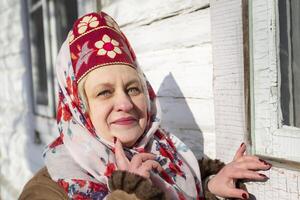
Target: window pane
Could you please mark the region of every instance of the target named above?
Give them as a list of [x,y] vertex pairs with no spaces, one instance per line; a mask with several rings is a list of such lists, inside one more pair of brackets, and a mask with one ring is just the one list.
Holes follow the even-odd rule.
[[47,76],[46,70],[45,51],[44,34],[43,21],[43,14],[42,7],[40,7],[31,14],[31,27],[30,31],[31,31],[30,37],[31,35],[32,65],[33,77],[34,91],[35,101],[37,104],[48,105],[48,99]]
[[40,0],[31,0],[30,3],[32,7],[34,5],[38,2],[42,0]]
[[65,39],[66,39],[68,33],[72,28],[73,24],[77,18],[78,17],[77,6],[77,0],[56,0],[55,3],[55,11],[57,20],[57,46],[60,47]]
[[291,36],[292,56],[292,60],[293,80],[293,94],[294,114],[294,122],[295,126],[300,127],[300,1],[298,0],[292,0],[291,3]]
[[299,0],[281,0],[283,1],[278,1],[279,5],[279,20],[280,42],[280,84],[281,108],[283,120],[283,124],[286,125],[300,127],[300,38],[300,5]]
[[290,64],[289,57],[290,59],[289,53],[289,49],[290,45],[289,40],[288,31],[287,31],[289,26],[288,23],[288,18],[287,5],[285,0],[283,1],[279,1],[279,24],[280,38],[280,67],[281,83],[280,87],[281,105],[282,114],[283,120],[283,124],[288,125],[290,125],[290,120],[291,122],[290,115],[290,97],[289,70],[289,62]]

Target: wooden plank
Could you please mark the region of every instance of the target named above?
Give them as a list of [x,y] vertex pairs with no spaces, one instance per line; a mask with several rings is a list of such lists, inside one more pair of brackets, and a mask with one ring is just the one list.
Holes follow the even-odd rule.
[[212,89],[212,77],[211,50],[210,44],[202,46],[198,46],[191,48],[186,48],[171,50],[157,51],[150,53],[141,54],[137,55],[140,64],[151,84],[159,96],[165,96],[194,98],[211,99],[213,98]]
[[213,64],[214,68],[213,74],[214,78],[213,84],[215,109],[216,133],[216,151],[217,157],[227,162],[230,162],[236,150],[240,145],[244,138],[245,124],[244,96],[243,63],[242,12],[241,0],[223,1],[212,0],[210,3],[211,15]]
[[174,134],[190,147],[197,157],[197,158],[201,158],[203,155],[203,153],[215,159],[215,148],[214,113],[213,100],[188,99],[180,98],[160,97],[159,100],[162,110],[162,127]]
[[135,26],[149,24],[155,21],[159,20],[182,13],[190,12],[194,10],[200,9],[209,6],[209,0],[191,0],[187,1],[177,0],[163,0],[165,1],[157,0],[146,1],[136,0],[123,0],[115,1],[109,0],[107,1],[103,1],[103,8],[102,10],[112,16],[117,22],[121,27],[130,25]]
[[141,26],[133,28],[129,27],[125,27],[123,30],[125,34],[128,38],[132,45],[134,50],[138,53],[151,52],[158,50],[167,49],[175,49],[185,47],[190,47],[203,44],[210,43],[211,39],[210,34],[210,14],[209,9],[204,9],[196,12],[185,14],[170,18],[159,21],[148,26]]
[[173,128],[188,129],[199,130],[202,132],[214,132],[214,116],[213,112],[214,108],[213,101],[209,100],[195,99],[191,99],[164,97],[160,97],[159,100],[162,109],[162,122],[169,125]]

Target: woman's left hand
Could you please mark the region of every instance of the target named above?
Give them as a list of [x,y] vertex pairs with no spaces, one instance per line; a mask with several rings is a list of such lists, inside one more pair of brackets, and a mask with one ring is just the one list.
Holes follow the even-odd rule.
[[268,179],[268,177],[256,171],[263,170],[268,170],[271,168],[271,164],[267,163],[266,161],[262,160],[255,156],[245,155],[246,145],[243,143],[237,151],[234,157],[233,161],[223,167],[208,183],[208,188],[210,192],[218,196],[223,197],[227,197],[245,199],[249,198],[248,192],[241,189],[236,188],[236,181],[239,179],[244,179],[260,181],[264,181]]
[[115,151],[116,163],[119,171],[120,170],[127,171],[141,176],[150,180],[150,174],[151,170],[156,170],[160,172],[163,170],[160,164],[156,161],[155,160],[156,156],[154,154],[148,153],[139,153],[134,155],[130,161],[126,156],[121,143],[116,137],[115,147]]

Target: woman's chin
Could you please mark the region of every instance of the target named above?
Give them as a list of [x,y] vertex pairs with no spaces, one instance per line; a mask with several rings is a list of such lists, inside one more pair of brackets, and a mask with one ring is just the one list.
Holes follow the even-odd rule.
[[114,136],[117,137],[124,146],[129,147],[133,146],[140,136],[141,136],[140,132],[141,131],[137,132],[133,130],[129,131],[130,130],[123,130],[125,131],[121,131],[115,132]]
[[118,138],[118,139],[122,144],[124,146],[128,147],[132,147],[142,134],[143,133],[143,129],[139,126],[138,125],[134,126],[110,126],[108,130],[104,131],[100,130],[96,131],[99,133],[99,136],[109,142],[113,142],[114,141],[114,137]]

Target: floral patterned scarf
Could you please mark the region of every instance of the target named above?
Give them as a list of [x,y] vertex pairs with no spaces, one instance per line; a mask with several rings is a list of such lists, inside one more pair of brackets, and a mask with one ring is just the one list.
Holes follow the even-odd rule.
[[129,158],[140,152],[148,152],[157,155],[156,159],[164,169],[161,173],[152,171],[150,178],[174,199],[203,199],[199,166],[194,155],[188,147],[172,134],[166,132],[159,127],[161,119],[160,108],[155,93],[136,62],[135,55],[126,38],[112,18],[103,12],[88,14],[77,20],[67,39],[62,46],[57,59],[56,70],[59,87],[59,99],[57,111],[57,123],[60,136],[47,147],[44,153],[45,162],[51,178],[64,188],[70,199],[105,199],[110,192],[108,185],[108,180],[113,171],[117,169],[114,152],[114,144],[101,138],[96,132],[83,102],[78,93],[78,83],[82,77],[95,68],[115,63],[128,65],[135,68],[142,79],[144,90],[148,100],[148,124],[144,133],[132,148],[124,148]]

